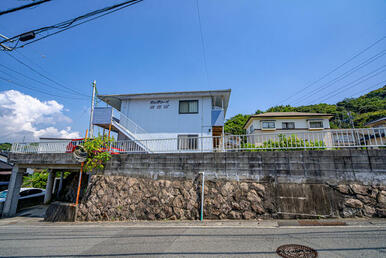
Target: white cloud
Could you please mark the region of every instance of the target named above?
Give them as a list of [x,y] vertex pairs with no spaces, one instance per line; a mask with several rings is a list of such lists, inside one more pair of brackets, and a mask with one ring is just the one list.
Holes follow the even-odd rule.
[[67,124],[72,122],[71,119],[63,114],[64,106],[53,100],[47,101],[41,101],[38,99],[14,90],[0,92],[0,139],[5,140],[10,139],[15,140],[19,140],[23,138],[36,140],[40,137],[51,137],[74,138],[79,138],[79,133],[71,131],[71,127],[59,128],[58,124]]

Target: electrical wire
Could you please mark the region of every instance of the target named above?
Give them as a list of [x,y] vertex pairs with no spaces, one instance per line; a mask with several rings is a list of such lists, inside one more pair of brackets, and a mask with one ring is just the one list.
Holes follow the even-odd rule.
[[120,10],[135,4],[144,0],[138,0],[134,2],[136,3],[132,3],[117,9],[104,14],[98,16],[71,26],[67,27],[63,29],[47,35],[42,37],[38,39],[33,40],[18,47],[16,48],[21,48],[25,46],[41,40],[46,38],[57,34],[67,30],[78,26],[88,22],[99,18],[109,14]]
[[351,86],[352,87],[356,86],[386,71],[386,69],[380,70],[385,67],[386,67],[386,65],[380,67],[369,73],[347,84],[339,89],[335,91],[333,91],[323,96],[325,98],[321,100],[316,100],[322,102],[327,100],[339,94],[345,90],[347,88]]
[[32,3],[17,7],[3,11],[0,11],[0,16],[6,14],[21,10],[32,7],[38,5],[43,4],[43,3],[51,1],[52,0],[40,0],[42,1],[37,1]]
[[[27,86],[18,82],[2,77],[3,78],[0,78],[2,80],[20,87],[24,88],[41,93],[47,95],[54,97],[69,99],[84,100],[85,102],[85,99],[69,96],[65,96],[53,94],[35,87]],[[15,79],[18,79],[14,76],[13,76],[10,74],[1,70],[0,71],[0,72]]]
[[41,93],[42,94],[48,95],[52,97],[65,98],[73,100],[80,100],[85,101],[85,99],[76,98],[63,96],[58,95],[49,93],[44,91],[42,91],[33,87],[30,87],[19,83],[5,78],[4,77],[0,77],[0,80],[2,80],[8,83],[15,85],[19,87],[28,89],[32,91]]
[[382,41],[386,38],[386,35],[385,35],[368,46],[360,51],[358,53],[351,57],[347,60],[330,71],[326,73],[318,79],[308,84],[307,86],[296,92],[280,102],[279,104],[283,103],[288,100],[295,96],[296,96],[300,93],[304,92],[304,90],[306,90],[322,80],[336,71],[359,56],[376,45]]
[[386,85],[385,86],[386,80],[384,80],[382,81],[377,83],[369,87],[359,91],[351,95],[350,97],[354,97],[355,95],[360,94],[364,92],[368,92],[371,88],[372,89],[376,87],[378,87],[383,84],[384,84],[385,87]]
[[[5,68],[6,69],[10,71],[18,74],[28,79],[38,83],[45,86],[59,90],[63,90],[61,88],[51,85],[45,83],[41,81],[35,79],[24,74],[10,68],[4,65],[0,64],[0,66]],[[75,96],[79,97],[78,94],[70,93],[71,94]],[[89,99],[88,96],[87,99]],[[84,98],[86,98],[85,96]]]
[[[13,50],[19,55],[20,55],[26,60],[33,64],[40,69],[40,70],[46,72],[44,73],[48,73],[40,64],[36,62],[30,57],[29,57],[21,51],[17,50],[18,49]],[[40,53],[38,53],[41,55],[44,55]]]
[[[33,30],[29,31],[35,33],[35,35],[54,29],[61,29],[55,32],[39,38],[28,42],[20,46],[15,45],[12,49],[24,47],[25,46],[43,39],[54,35],[69,29],[99,18],[117,11],[128,7],[143,1],[145,0],[132,0],[126,1],[118,4],[93,11],[81,16],[68,20],[59,23],[51,26],[48,26]],[[18,38],[27,33],[23,33],[2,41],[0,44],[8,42],[12,40],[18,39]],[[88,20],[75,24],[73,23],[88,18]],[[102,14],[94,18],[90,18],[91,17],[99,14],[102,13]]]
[[386,54],[386,50],[382,50],[382,51],[371,57],[367,59],[361,63],[345,72],[337,77],[322,85],[309,93],[305,94],[292,102],[293,103],[300,103],[308,99],[318,93],[330,87],[336,83],[346,78],[357,71],[366,66],[370,64],[380,58]]
[[209,87],[209,80],[208,71],[206,55],[206,50],[204,42],[204,38],[203,34],[201,18],[199,4],[199,0],[195,0],[196,4],[197,15],[199,24],[200,36],[202,48],[203,59],[204,65],[204,67],[207,83]]
[[87,96],[85,97],[89,97],[91,96],[82,93],[64,85],[46,76],[35,69],[29,65],[25,63],[16,57],[7,52],[5,53],[7,54],[21,64],[25,66],[31,70],[32,71],[46,79],[54,83],[59,86],[60,86],[77,94],[78,95]]
[[341,93],[345,90],[350,87],[354,87],[386,71],[386,69],[380,70],[385,67],[386,67],[386,65],[380,67],[369,73],[356,79],[353,81],[344,85],[344,86],[334,91],[332,91],[322,96],[322,99],[324,96],[324,99],[321,100],[317,99],[313,99],[315,100],[310,102],[307,104],[311,104],[313,102],[318,101],[318,102],[327,100]]

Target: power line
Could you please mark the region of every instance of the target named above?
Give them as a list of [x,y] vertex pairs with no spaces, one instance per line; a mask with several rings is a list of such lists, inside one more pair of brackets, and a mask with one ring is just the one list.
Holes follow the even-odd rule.
[[336,83],[346,78],[355,72],[364,67],[370,64],[386,54],[386,50],[382,50],[382,51],[371,57],[367,59],[361,63],[345,72],[337,77],[322,85],[309,93],[307,93],[295,100],[291,103],[301,102],[330,87]]
[[[1,66],[10,71],[18,74],[24,77],[40,84],[45,86],[49,86],[48,87],[60,90],[62,90],[61,88],[51,85],[45,83],[41,81],[35,79],[24,74],[10,68],[4,65],[0,64],[0,66]],[[73,95],[79,96],[79,94],[69,93]]]
[[[54,97],[65,98],[69,99],[86,100],[84,99],[83,99],[75,97],[75,98],[71,96],[65,96],[53,94],[46,91],[41,91],[43,90],[38,89],[35,87],[27,86],[18,82],[2,77],[3,78],[0,78],[2,80],[20,87],[28,89],[34,91],[44,94]],[[0,71],[1,72],[16,79],[18,79],[17,78],[8,73],[1,70]]]
[[[325,98],[319,101],[322,102],[335,96],[339,94],[345,90],[347,88],[351,86],[352,87],[353,87],[362,83],[376,76],[381,73],[385,72],[386,70],[386,69],[380,70],[385,67],[386,67],[386,65],[380,67],[369,73],[347,84],[341,88],[336,91],[333,91],[323,96]],[[365,78],[366,77],[368,78]],[[360,82],[357,82],[358,81]],[[331,95],[332,94],[334,95]]]
[[[367,92],[369,90],[373,88],[378,87],[383,84],[386,83],[386,80],[384,80],[382,81],[377,83],[369,87],[359,91],[351,95],[350,97],[352,97],[363,92]],[[386,86],[385,84],[384,86]]]
[[199,4],[198,0],[195,0],[196,4],[196,7],[198,19],[199,24],[200,36],[202,48],[202,52],[203,56],[204,67],[207,83],[209,86],[209,81],[208,70],[206,56],[206,50],[204,42],[203,32],[202,29],[202,25],[200,11]]
[[344,62],[325,74],[318,79],[312,82],[305,87],[291,95],[279,103],[283,103],[288,100],[302,92],[307,89],[311,87],[325,78],[339,69],[356,58],[382,41],[386,38],[386,36],[384,36],[382,37],[371,44],[367,47],[362,50]]
[[[16,48],[20,48],[35,42],[54,35],[85,23],[99,18],[112,13],[128,7],[143,1],[145,0],[130,0],[111,6],[96,10],[69,20],[67,20],[51,26],[48,26],[33,30],[29,32],[20,34],[10,38],[2,41],[0,44],[3,43],[9,42],[9,41],[18,39],[22,36],[28,33],[33,33],[34,36],[47,31],[54,29],[61,29],[55,32],[39,38],[28,42],[18,47],[19,41],[13,46],[11,50]],[[76,22],[87,18],[91,19],[75,24]],[[89,18],[99,14],[102,13],[101,15],[91,18]]]
[[57,34],[63,32],[67,30],[78,26],[88,22],[99,18],[109,14],[120,10],[135,4],[140,2],[144,0],[138,0],[136,1],[127,1],[130,2],[134,2],[122,7],[106,13],[90,19],[71,26],[67,27],[66,28],[55,32],[47,35],[35,40],[31,41],[20,46],[17,48],[21,48],[25,46],[41,40],[46,38]]
[[[324,101],[337,95],[344,91],[347,88],[351,86],[352,87],[354,87],[376,76],[381,73],[385,72],[386,70],[386,69],[380,70],[385,67],[386,67],[386,65],[383,66],[378,68],[365,75],[358,78],[351,82],[346,84],[342,87],[341,88],[334,91],[332,91],[323,96],[325,98],[319,101]],[[308,103],[312,103],[314,101],[312,101]],[[316,101],[316,100],[317,99],[313,100]]]
[[38,1],[28,4],[14,8],[3,11],[0,11],[0,16],[6,14],[21,10],[27,8],[42,4],[46,2],[52,1],[50,0],[40,0],[42,1]]
[[[45,72],[48,73],[47,70],[46,70],[38,63],[31,59],[33,58],[29,57],[25,54],[22,54],[24,53],[16,49],[14,51],[18,54],[22,56],[23,58],[27,60],[31,63],[33,64],[40,69],[40,70]],[[41,55],[44,55],[40,53],[38,53]]]
[[17,82],[7,79],[3,77],[0,77],[0,80],[2,80],[8,83],[13,84],[19,87],[24,88],[47,95],[54,97],[63,98],[67,98],[73,100],[80,100],[84,101],[84,99],[75,98],[71,97],[62,96],[53,94],[43,91],[40,90],[32,87],[26,86]]
[[25,66],[34,72],[46,79],[54,83],[59,86],[60,86],[77,94],[82,95],[87,97],[91,97],[90,96],[82,93],[78,91],[71,89],[71,88],[64,85],[46,76],[35,69],[22,61],[16,57],[7,52],[5,53],[7,54],[21,64]]

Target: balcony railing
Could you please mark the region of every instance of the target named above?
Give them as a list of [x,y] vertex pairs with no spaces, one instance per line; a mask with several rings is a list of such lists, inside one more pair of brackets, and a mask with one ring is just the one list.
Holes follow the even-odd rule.
[[[300,150],[328,150],[350,148],[356,149],[373,148],[386,148],[386,128],[361,128],[359,129],[345,129],[314,131],[294,133],[279,132],[242,135],[228,135],[220,136],[168,138],[158,139],[134,140],[117,141],[112,143],[110,150],[113,154],[126,153],[168,153],[191,152],[214,152],[247,151]],[[83,143],[80,141],[71,141],[67,141],[14,143],[11,149],[12,153],[67,153],[72,151],[73,146]],[[145,151],[143,145],[147,147]]]

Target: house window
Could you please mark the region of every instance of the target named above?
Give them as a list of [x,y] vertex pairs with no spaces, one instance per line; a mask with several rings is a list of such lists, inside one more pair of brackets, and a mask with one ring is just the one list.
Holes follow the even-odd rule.
[[309,124],[310,128],[323,128],[323,122],[321,121],[310,121]]
[[198,147],[198,135],[179,135],[178,138],[178,147],[177,145],[178,150],[196,150]]
[[265,129],[271,129],[275,128],[275,122],[273,121],[263,121],[262,124],[262,128]]
[[294,129],[295,127],[295,123],[293,122],[283,122],[282,125],[282,129],[286,129],[286,130],[290,129]]
[[182,114],[194,114],[198,113],[198,100],[184,100],[179,102],[179,113]]
[[254,126],[252,125],[251,124],[249,133],[251,134],[254,130]]

